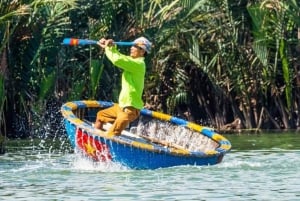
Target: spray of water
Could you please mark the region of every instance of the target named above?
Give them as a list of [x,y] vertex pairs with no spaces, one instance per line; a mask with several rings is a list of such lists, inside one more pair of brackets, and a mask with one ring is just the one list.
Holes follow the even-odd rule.
[[175,144],[181,147],[190,151],[194,151],[199,152],[197,151],[205,152],[209,150],[214,150],[218,145],[218,143],[204,135],[198,132],[192,130],[186,127],[172,124],[171,123],[158,120],[146,121],[140,120],[138,124],[136,129],[131,129],[132,132],[136,131],[136,134],[139,134],[148,138],[155,139],[158,141],[166,141],[172,144]]
[[74,157],[71,162],[70,166],[71,166],[73,170],[87,172],[118,172],[131,171],[128,168],[118,163],[110,161],[111,160],[105,161],[97,161],[97,162],[83,155],[79,152],[76,152],[76,154],[74,154]]

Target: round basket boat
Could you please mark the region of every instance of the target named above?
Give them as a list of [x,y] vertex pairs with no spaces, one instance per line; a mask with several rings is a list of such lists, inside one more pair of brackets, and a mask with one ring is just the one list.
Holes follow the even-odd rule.
[[109,107],[113,106],[114,102],[87,100],[75,101],[65,103],[61,108],[68,137],[72,146],[75,150],[96,161],[106,161],[110,160],[121,164],[130,168],[139,169],[151,169],[183,165],[212,165],[220,163],[225,155],[231,148],[231,144],[227,139],[210,128],[206,127],[175,117],[166,114],[145,109],[141,110],[140,118],[118,136],[109,136],[103,131],[94,128],[92,124],[95,120],[97,111]]

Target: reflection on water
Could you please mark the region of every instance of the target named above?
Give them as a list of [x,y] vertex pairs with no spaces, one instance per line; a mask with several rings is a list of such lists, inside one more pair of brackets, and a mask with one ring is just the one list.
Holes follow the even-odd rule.
[[300,159],[299,134],[292,133],[286,134],[234,135],[226,135],[233,145],[232,151],[225,156],[223,163],[212,166],[183,166],[153,170],[131,170],[118,164],[108,163],[95,163],[72,152],[69,145],[65,139],[43,141],[39,140],[24,140],[12,141],[8,143],[8,150],[6,154],[0,157],[0,194],[1,200],[231,200],[300,200]]
[[242,150],[247,150],[268,149],[300,149],[300,131],[298,132],[271,133],[251,134],[242,134],[226,135],[226,138],[232,143],[233,147],[233,149]]

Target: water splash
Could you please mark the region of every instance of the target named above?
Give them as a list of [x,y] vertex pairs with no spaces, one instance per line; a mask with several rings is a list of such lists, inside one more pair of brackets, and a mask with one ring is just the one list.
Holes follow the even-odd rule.
[[93,160],[86,157],[79,153],[76,153],[70,165],[72,168],[74,170],[82,172],[125,172],[129,171],[131,170],[126,167],[121,165],[121,164],[113,162],[114,161],[93,161]]
[[218,143],[206,136],[196,131],[194,131],[186,127],[172,124],[172,123],[152,119],[147,121],[141,119],[138,124],[136,129],[131,129],[132,132],[138,134],[143,134],[141,135],[152,139],[156,139],[158,141],[165,141],[172,144],[176,144],[177,146],[190,151],[201,152],[205,152],[210,150],[214,150],[215,148],[219,146]]

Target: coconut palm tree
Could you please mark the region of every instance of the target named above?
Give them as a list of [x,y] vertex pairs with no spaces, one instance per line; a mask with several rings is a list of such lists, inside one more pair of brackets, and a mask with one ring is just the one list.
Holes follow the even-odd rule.
[[254,26],[253,30],[254,34],[253,48],[261,64],[262,72],[262,91],[265,95],[265,103],[262,104],[264,111],[262,111],[262,115],[272,118],[272,116],[276,116],[278,121],[273,120],[273,124],[278,128],[295,128],[299,121],[294,118],[295,111],[299,106],[299,98],[297,98],[298,89],[293,87],[295,80],[294,78],[299,69],[297,69],[297,56],[293,54],[298,43],[297,34],[297,29],[300,24],[299,12],[300,10],[299,6],[296,1],[280,1],[274,0],[272,1],[263,1],[259,3],[251,5],[248,9]]
[[[164,64],[159,71],[165,70],[166,76],[162,72],[160,78],[164,79],[162,88],[164,96],[169,92],[170,96],[164,99],[172,105],[177,105],[183,102],[187,104],[199,105],[200,111],[193,108],[189,110],[204,113],[203,118],[209,118],[213,126],[220,127],[225,123],[236,118],[240,119],[241,123],[248,128],[260,128],[262,124],[266,128],[287,128],[294,127],[291,121],[292,110],[291,106],[298,108],[296,101],[291,102],[293,97],[291,92],[293,68],[289,68],[290,64],[296,57],[289,53],[289,48],[295,48],[295,35],[298,25],[299,6],[294,0],[283,3],[279,1],[257,2],[248,3],[242,1],[238,4],[230,4],[226,1],[199,1],[186,13],[182,9],[178,15],[180,20],[173,24],[171,37],[161,34],[162,39],[168,38],[175,47],[172,52],[167,48],[167,53],[161,55],[168,58],[161,60]],[[283,9],[275,15],[270,9],[266,9],[270,2],[280,4]],[[176,6],[180,7],[178,2],[174,2],[172,10],[176,10]],[[186,59],[185,63],[193,67],[186,69],[182,58]],[[254,8],[258,19],[254,18],[253,10]],[[162,24],[166,25],[171,21],[167,21]],[[290,59],[286,55],[291,55]]]
[[[57,53],[58,43],[63,34],[68,21],[67,10],[72,9],[75,5],[74,1],[50,0],[45,1],[39,0],[34,0],[30,1],[1,1],[0,33],[1,40],[2,42],[0,48],[2,74],[3,78],[1,83],[3,91],[1,112],[7,115],[1,115],[2,119],[1,128],[4,128],[7,123],[3,123],[8,117],[11,122],[18,122],[19,114],[25,114],[29,122],[34,112],[38,111],[43,101],[42,101],[48,94],[52,86],[54,86],[56,74],[56,59],[53,53]],[[19,129],[23,125],[16,123],[16,127],[23,132],[26,129]],[[6,89],[9,88],[10,92],[8,94]],[[6,101],[6,106],[2,103]],[[8,126],[12,128],[13,124]]]
[[10,36],[15,30],[19,23],[20,17],[29,14],[29,6],[21,4],[17,2],[5,1],[1,1],[0,10],[1,15],[0,18],[0,41],[1,39],[0,48],[0,56],[1,60],[0,65],[0,153],[4,152],[4,143],[6,136],[6,120],[5,113],[7,101],[7,86],[6,81],[8,78],[9,69],[8,68],[8,60]]

